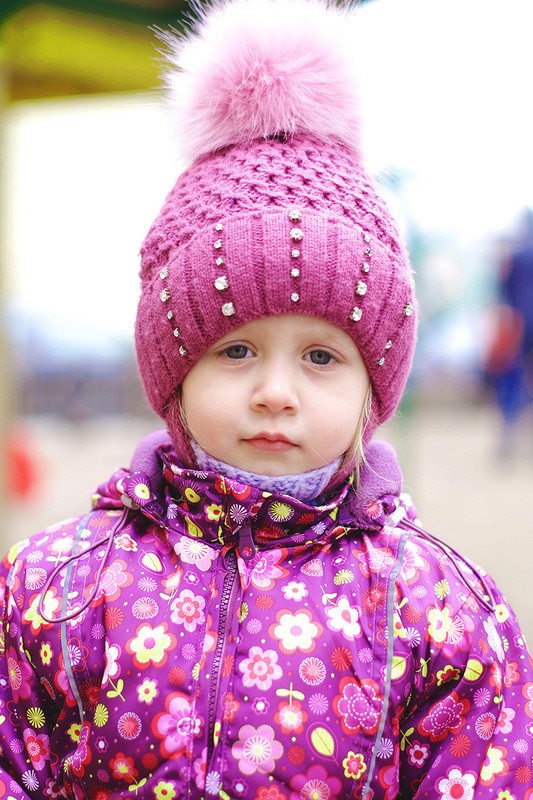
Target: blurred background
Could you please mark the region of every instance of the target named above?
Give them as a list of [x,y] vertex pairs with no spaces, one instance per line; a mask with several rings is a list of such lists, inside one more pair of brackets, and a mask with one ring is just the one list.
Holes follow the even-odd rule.
[[[533,644],[533,595],[528,589],[533,565],[533,524],[529,507],[533,493],[533,425],[531,363],[533,332],[533,222],[527,211],[533,207],[533,116],[530,109],[533,72],[530,39],[533,5],[523,0],[367,0],[359,6],[360,28],[353,48],[358,59],[367,164],[387,196],[404,231],[415,265],[421,310],[420,338],[410,385],[398,416],[379,433],[398,447],[407,489],[414,497],[425,526],[484,566],[496,579],[516,611],[529,642]],[[1,274],[0,383],[1,464],[5,490],[0,512],[0,550],[64,517],[86,512],[93,489],[118,465],[127,465],[138,438],[161,425],[146,405],[136,372],[132,333],[138,290],[138,249],[143,238],[180,169],[159,89],[160,57],[153,28],[180,27],[189,4],[175,0],[2,0],[0,15],[0,239]]]

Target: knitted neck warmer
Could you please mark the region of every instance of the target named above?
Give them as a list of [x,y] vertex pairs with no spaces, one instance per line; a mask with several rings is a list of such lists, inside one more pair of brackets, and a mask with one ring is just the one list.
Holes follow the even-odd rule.
[[304,503],[309,503],[326,489],[342,462],[342,456],[323,467],[305,473],[282,476],[270,476],[247,472],[215,459],[203,450],[195,441],[191,441],[191,446],[196,458],[197,464],[199,469],[218,473],[244,484],[253,486],[272,493],[286,494]]

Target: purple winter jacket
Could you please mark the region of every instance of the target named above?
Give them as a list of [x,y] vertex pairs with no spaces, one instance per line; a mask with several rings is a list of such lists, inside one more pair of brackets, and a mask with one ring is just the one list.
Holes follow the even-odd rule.
[[129,470],[119,470],[97,493],[93,512],[50,528],[13,548],[3,561],[3,639],[0,666],[0,797],[108,800],[129,797],[156,799],[336,800],[409,798],[523,800],[533,797],[533,664],[512,613],[488,576],[416,526],[412,509],[401,494],[401,476],[390,446],[371,444],[357,494],[348,482],[326,505],[310,506],[283,495],[270,495],[219,476],[180,469],[167,443],[143,442]]

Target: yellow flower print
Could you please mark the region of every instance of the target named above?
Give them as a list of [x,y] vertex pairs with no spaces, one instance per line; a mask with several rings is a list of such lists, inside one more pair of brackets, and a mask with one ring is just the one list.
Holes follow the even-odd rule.
[[168,657],[168,651],[174,648],[177,641],[175,635],[167,632],[167,625],[164,623],[153,628],[148,624],[143,624],[139,626],[134,637],[127,642],[126,647],[127,651],[134,655],[134,662],[137,667],[142,667],[150,662],[156,665],[164,665]]
[[29,724],[34,728],[38,728],[42,727],[45,723],[46,719],[45,715],[42,709],[38,707],[32,707],[27,710],[26,714]]
[[434,589],[435,594],[438,599],[442,600],[450,594],[450,587],[448,582],[446,579],[442,579],[435,584]]
[[109,718],[109,713],[107,707],[101,703],[99,703],[96,708],[94,718],[94,722],[97,727],[101,727],[105,725]]
[[41,660],[43,665],[48,666],[51,662],[53,655],[53,651],[50,642],[42,642],[40,650],[40,654]]
[[497,621],[501,624],[505,623],[509,619],[510,613],[508,607],[502,603],[495,606],[495,614]]
[[223,513],[223,509],[222,505],[213,503],[205,507],[205,511],[207,518],[211,521],[218,521],[222,517]]
[[453,619],[447,606],[441,609],[434,607],[428,610],[428,634],[433,641],[437,643],[443,643],[453,628]]
[[285,521],[290,519],[294,513],[292,508],[287,504],[279,501],[275,501],[271,506],[269,510],[269,515],[273,520],[278,521]]
[[158,694],[157,682],[158,681],[146,678],[137,688],[137,693],[139,701],[148,704],[152,703],[152,702]]
[[347,758],[343,759],[342,765],[344,768],[344,773],[346,777],[355,780],[359,779],[363,775],[367,767],[364,758],[362,754],[356,754],[352,751],[348,751]]
[[496,776],[504,774],[508,771],[509,766],[505,758],[507,751],[506,747],[489,745],[484,762],[482,765],[480,773],[481,782],[486,785],[492,784]]
[[74,723],[68,728],[67,732],[73,742],[77,743],[80,739],[81,729],[81,723]]
[[173,782],[160,780],[153,790],[156,800],[173,800],[176,796],[176,791]]

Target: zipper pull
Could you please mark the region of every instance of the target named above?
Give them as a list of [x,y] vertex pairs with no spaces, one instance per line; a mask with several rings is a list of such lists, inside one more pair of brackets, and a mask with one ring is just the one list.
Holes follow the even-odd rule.
[[257,551],[253,538],[250,526],[246,524],[239,532],[239,548],[240,554],[245,561],[249,561],[256,555]]

